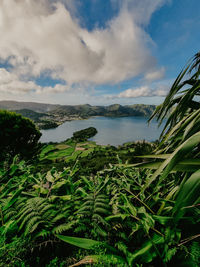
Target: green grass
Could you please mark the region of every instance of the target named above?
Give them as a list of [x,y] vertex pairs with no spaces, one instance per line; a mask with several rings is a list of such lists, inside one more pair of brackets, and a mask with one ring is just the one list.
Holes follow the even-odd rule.
[[69,145],[64,144],[60,144],[55,146],[57,149],[61,150],[69,148]]
[[74,151],[74,148],[73,147],[69,147],[69,148],[62,150],[56,151],[48,154],[45,158],[47,159],[54,160],[58,158],[62,158],[64,157],[71,156]]
[[76,144],[73,140],[69,139],[67,140],[62,144],[70,145],[68,146],[75,146]]
[[80,145],[81,147],[86,148],[93,148],[98,146],[95,144],[89,143],[84,144]]
[[84,152],[82,151],[76,151],[70,156],[66,157],[65,162],[68,163],[70,161],[75,161],[78,155],[80,155]]
[[[68,140],[59,144],[55,144],[45,146],[40,155],[40,160],[48,159],[49,160],[56,161],[54,160],[63,158],[63,160],[67,163],[76,160],[77,156],[79,156],[79,158],[83,158],[88,156],[91,153],[95,151],[101,151],[105,149],[105,148],[106,147],[97,145],[95,142],[91,142],[91,141],[75,143],[73,140],[69,139]],[[82,148],[85,150],[76,150],[76,148]]]
[[40,154],[40,159],[42,159],[46,156],[45,155],[49,153],[50,151],[55,150],[55,145],[48,145],[44,147]]
[[[70,139],[65,142],[58,144],[53,145],[55,144],[45,146],[43,150],[41,151],[40,156],[40,160],[48,159],[53,161],[60,158],[66,158],[65,161],[65,162],[69,162],[71,160],[75,160],[78,155],[81,157],[87,157],[90,153],[94,151],[94,147],[95,148],[99,147],[94,143],[96,142],[84,142],[76,143],[72,140]],[[84,148],[86,150],[79,150],[75,151],[76,147]]]
[[83,157],[87,157],[90,153],[94,151],[94,149],[93,148],[86,150],[80,152],[82,152],[80,156]]
[[75,149],[76,143],[75,143],[71,140],[67,140],[67,142],[62,143],[54,145],[49,145],[45,146],[43,150],[41,151],[40,156],[40,160],[46,159],[50,160],[54,160],[57,158],[61,158],[69,156],[71,156]]

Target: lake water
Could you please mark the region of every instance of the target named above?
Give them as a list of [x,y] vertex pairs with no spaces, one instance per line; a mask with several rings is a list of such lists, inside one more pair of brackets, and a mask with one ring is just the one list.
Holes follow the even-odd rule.
[[94,141],[98,144],[105,145],[109,144],[115,146],[120,145],[126,142],[133,141],[141,140],[154,141],[159,138],[161,132],[161,128],[158,128],[158,125],[156,121],[152,121],[149,126],[146,118],[140,117],[122,117],[118,118],[102,117],[93,117],[86,120],[82,120],[68,121],[57,127],[57,128],[45,130],[41,130],[42,136],[40,140],[42,143],[47,142],[61,142],[73,136],[73,132],[89,127],[94,127],[97,129],[98,133],[92,138],[90,140]]

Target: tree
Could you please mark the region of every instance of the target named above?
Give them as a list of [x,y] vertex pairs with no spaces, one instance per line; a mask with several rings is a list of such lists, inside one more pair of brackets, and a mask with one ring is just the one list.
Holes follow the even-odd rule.
[[20,158],[27,158],[31,157],[34,153],[38,143],[39,138],[41,137],[41,133],[36,127],[34,123],[29,119],[23,117],[19,114],[12,112],[2,110],[0,113],[0,161],[7,159],[7,160],[11,159],[15,155],[19,154]]

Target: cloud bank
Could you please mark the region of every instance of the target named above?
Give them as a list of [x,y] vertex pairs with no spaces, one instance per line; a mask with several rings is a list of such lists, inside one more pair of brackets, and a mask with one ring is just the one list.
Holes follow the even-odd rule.
[[60,84],[57,84],[53,87],[49,86],[45,86],[43,87],[38,85],[33,81],[27,81],[19,80],[18,76],[14,73],[9,72],[3,68],[0,68],[0,92],[6,93],[14,95],[14,94],[33,93],[39,94],[52,93],[58,93],[69,91],[72,89],[69,86]]
[[[0,0],[0,30],[1,34],[0,51],[0,60],[8,63],[10,67],[3,75],[3,69],[1,69],[0,83],[0,90],[16,91],[34,91],[39,92],[43,90],[58,91],[68,90],[71,85],[84,83],[96,85],[107,84],[115,84],[139,75],[144,74],[146,80],[154,80],[160,78],[164,73],[164,69],[156,70],[156,59],[152,56],[150,47],[154,44],[151,38],[144,30],[144,25],[148,24],[153,12],[166,2],[166,0],[145,0],[141,1],[135,0],[112,0],[114,4],[120,5],[120,10],[119,14],[107,23],[107,27],[102,29],[96,28],[91,31],[81,27],[77,18],[71,15],[76,8],[73,1],[69,0]],[[32,81],[37,77],[44,73],[48,73],[48,75],[54,79],[61,79],[65,81],[68,86],[58,85],[55,88],[47,87],[43,89]],[[155,70],[149,73],[149,69]]]
[[169,91],[169,86],[164,84],[158,84],[156,85],[152,86],[147,85],[136,88],[131,88],[123,91],[117,95],[108,95],[108,98],[112,99],[121,98],[129,98],[148,97],[152,97],[154,96],[165,97]]

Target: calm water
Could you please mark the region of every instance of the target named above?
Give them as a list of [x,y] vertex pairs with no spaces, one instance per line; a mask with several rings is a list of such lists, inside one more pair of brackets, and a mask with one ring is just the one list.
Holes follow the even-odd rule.
[[157,122],[153,120],[149,126],[148,126],[146,118],[136,117],[123,117],[119,118],[97,117],[93,117],[86,120],[82,120],[66,122],[58,127],[54,129],[42,130],[42,136],[40,140],[42,142],[61,142],[73,136],[73,132],[89,127],[95,127],[98,131],[97,135],[90,139],[98,144],[105,145],[109,144],[115,146],[120,145],[126,142],[132,141],[143,140],[152,141],[157,140],[161,132],[161,129],[157,127]]

